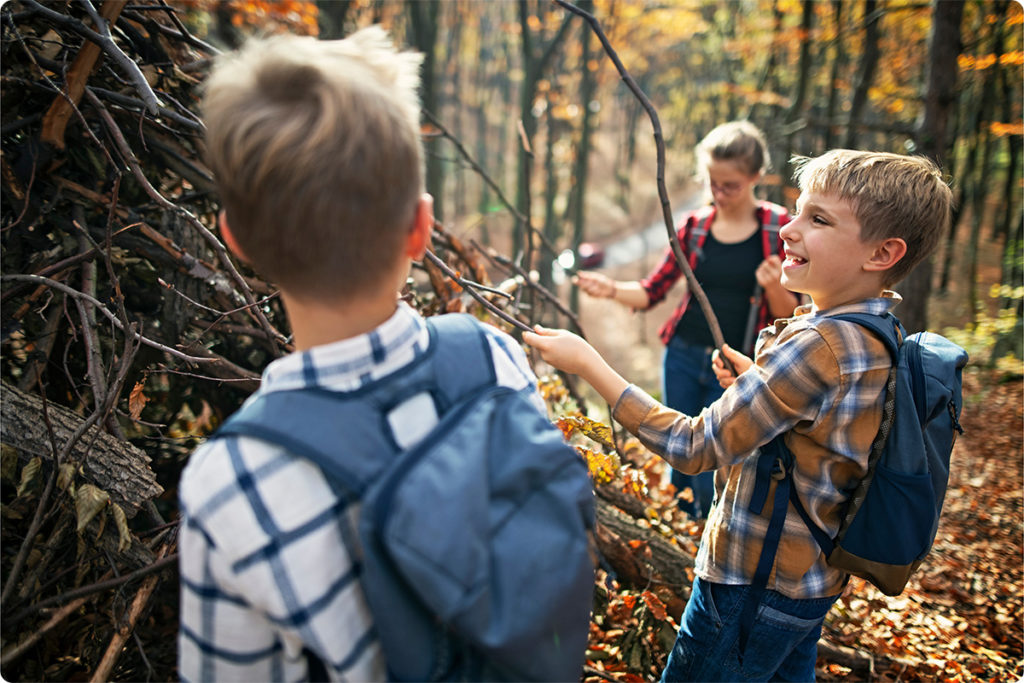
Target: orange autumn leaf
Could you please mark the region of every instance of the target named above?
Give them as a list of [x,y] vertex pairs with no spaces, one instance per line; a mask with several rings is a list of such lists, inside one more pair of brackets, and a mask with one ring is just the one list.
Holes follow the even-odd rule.
[[660,621],[663,621],[667,619],[667,612],[666,607],[662,600],[651,591],[643,591],[642,596],[648,608],[654,617]]
[[130,415],[133,420],[138,420],[145,405],[149,399],[144,395],[143,391],[145,380],[141,380],[134,385],[130,393],[128,402]]

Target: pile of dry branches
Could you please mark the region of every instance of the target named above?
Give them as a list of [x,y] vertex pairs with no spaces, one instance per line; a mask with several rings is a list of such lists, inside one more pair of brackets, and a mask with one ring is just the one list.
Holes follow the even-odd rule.
[[[53,3],[19,0],[1,8],[3,73],[2,230],[2,436],[2,606],[4,627],[0,665],[7,680],[173,678],[176,621],[176,483],[189,451],[257,386],[261,368],[291,349],[289,331],[274,287],[232,259],[212,228],[218,208],[210,174],[201,161],[203,126],[198,115],[198,88],[217,49],[190,33],[179,10],[162,0],[146,5],[117,0]],[[418,268],[420,286],[410,286],[408,298],[425,314],[470,308],[508,328],[528,326],[544,302],[568,314],[551,294],[537,287],[521,266],[450,237],[438,225],[434,253]],[[502,289],[489,286],[490,274],[513,284]]]

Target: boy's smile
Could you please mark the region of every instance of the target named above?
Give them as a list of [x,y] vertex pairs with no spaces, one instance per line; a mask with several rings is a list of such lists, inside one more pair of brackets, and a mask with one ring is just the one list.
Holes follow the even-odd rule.
[[798,215],[780,230],[780,235],[784,241],[784,254],[782,284],[789,290],[810,295],[817,308],[823,311],[848,302],[879,296],[882,288],[878,274],[862,267],[873,257],[877,245],[861,241],[861,226],[850,203],[833,195],[804,191],[797,203]]

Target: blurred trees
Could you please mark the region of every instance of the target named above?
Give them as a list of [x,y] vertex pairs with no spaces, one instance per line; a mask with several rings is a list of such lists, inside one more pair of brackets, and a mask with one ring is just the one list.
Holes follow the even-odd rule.
[[[978,278],[978,257],[995,250],[1003,254],[1003,284],[1010,286],[1004,304],[1017,307],[1020,276],[1023,12],[1019,3],[996,0],[959,1],[955,32],[929,51],[934,16],[954,9],[939,1],[856,0],[825,2],[794,0],[738,0],[726,4],[696,1],[659,4],[635,0],[595,0],[593,9],[627,68],[649,94],[666,126],[670,171],[678,186],[690,177],[693,145],[714,125],[730,118],[748,118],[768,132],[776,173],[766,180],[765,196],[792,206],[795,196],[789,175],[789,156],[818,154],[834,146],[929,154],[940,160],[959,199],[956,221],[923,284],[905,283],[910,305],[903,307],[912,327],[927,325],[920,298],[933,289],[946,293],[953,278],[963,279],[954,306],[969,315],[984,306],[984,293],[969,285]],[[548,285],[553,252],[575,247],[595,230],[586,213],[612,174],[618,205],[628,208],[638,189],[632,182],[637,165],[652,165],[643,119],[603,53],[585,42],[586,30],[568,30],[569,18],[551,5],[533,0],[486,4],[450,1],[438,6],[394,0],[321,2],[320,24],[346,29],[380,20],[419,45],[428,13],[438,34],[430,53],[437,62],[423,90],[440,120],[461,141],[496,183],[514,193],[518,216],[491,201],[493,188],[469,171],[444,141],[431,141],[431,182],[447,225],[518,257],[525,268],[537,270]],[[941,151],[921,137],[931,122],[928,78],[941,70],[956,97],[943,105],[947,121]],[[994,226],[988,235],[979,231],[982,224]],[[933,59],[945,59],[941,68],[930,66]],[[527,211],[534,230],[524,230]],[[594,157],[606,165],[595,173]],[[955,246],[961,233],[967,249]]]

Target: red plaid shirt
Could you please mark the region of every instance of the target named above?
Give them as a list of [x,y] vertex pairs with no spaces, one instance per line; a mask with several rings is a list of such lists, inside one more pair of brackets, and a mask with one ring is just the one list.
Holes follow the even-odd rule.
[[[662,263],[645,278],[639,282],[647,293],[649,300],[649,308],[661,302],[671,288],[683,274],[669,246]],[[766,201],[760,201],[756,210],[763,237],[763,253],[765,258],[782,251],[782,239],[778,238],[776,248],[772,249],[770,238],[773,232],[767,229],[772,222],[773,214],[777,219],[779,228],[792,220],[785,207]],[[708,213],[707,228],[708,232],[715,216],[715,207],[709,206],[688,213],[677,230],[677,235],[684,255],[693,269],[696,265],[697,253],[691,253],[689,244],[692,232],[700,216]],[[667,345],[674,334],[677,326],[687,309],[691,298],[688,291],[682,298],[676,309],[659,331],[659,335],[663,343]],[[758,322],[758,331],[766,326],[772,321],[766,300],[762,299]]]

